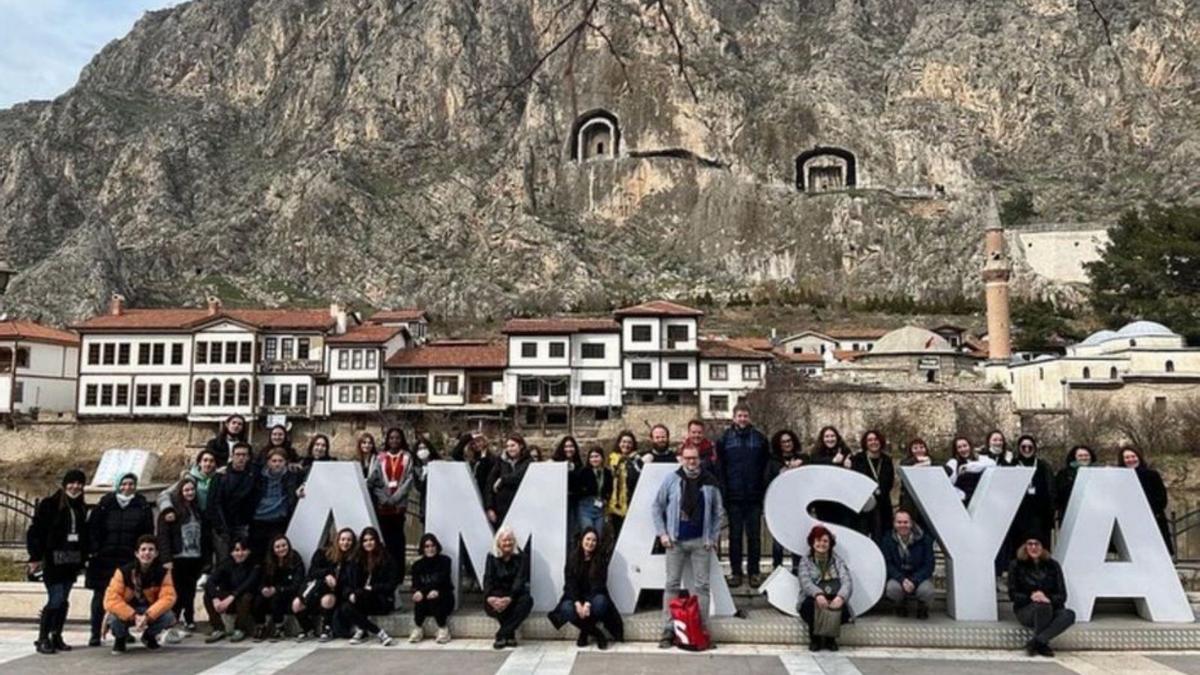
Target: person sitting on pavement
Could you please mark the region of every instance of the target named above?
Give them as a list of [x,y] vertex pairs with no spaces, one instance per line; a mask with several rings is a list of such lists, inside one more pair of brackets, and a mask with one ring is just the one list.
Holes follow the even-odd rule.
[[825,526],[818,524],[812,528],[807,538],[810,551],[800,560],[799,579],[801,588],[798,612],[808,627],[809,645],[810,651],[819,651],[824,648],[835,652],[839,648],[835,638],[815,635],[816,609],[837,611],[841,610],[840,619],[843,623],[849,620],[850,613],[848,604],[853,591],[853,586],[849,569],[843,558],[835,554],[836,538]]
[[1025,646],[1028,655],[1055,656],[1049,642],[1075,623],[1075,613],[1065,607],[1067,590],[1061,566],[1050,555],[1036,532],[1027,536],[1009,567],[1007,579],[1009,597],[1016,617],[1021,624],[1035,631]]
[[[352,528],[342,528],[324,549],[319,549],[314,553],[309,567],[305,589],[293,602],[292,608],[302,629],[296,641],[307,640],[311,631],[316,630],[320,642],[328,642],[334,638],[333,619],[340,604],[346,600],[350,592],[357,586],[358,558],[357,536]],[[322,619],[318,628],[313,628],[312,618],[316,614]]]
[[245,539],[235,539],[232,544],[230,555],[217,566],[207,580],[204,596],[204,604],[211,626],[211,632],[204,642],[212,643],[228,637],[231,642],[239,642],[245,638],[248,631],[253,631],[251,615],[254,600],[259,588],[259,566],[252,560],[250,545]]
[[172,609],[177,599],[171,572],[164,568],[158,557],[157,538],[148,534],[139,537],[135,550],[135,561],[116,570],[105,592],[103,608],[109,615],[109,625],[114,637],[112,652],[117,655],[125,652],[131,628],[142,631],[141,642],[148,649],[153,650],[161,647],[156,637],[176,621]]
[[893,605],[897,616],[906,617],[909,613],[908,602],[915,598],[917,605],[916,615],[918,619],[927,619],[935,591],[932,580],[935,562],[932,538],[913,522],[911,514],[906,509],[898,509],[893,516],[893,527],[881,541],[880,546],[885,562],[887,579],[884,594]]

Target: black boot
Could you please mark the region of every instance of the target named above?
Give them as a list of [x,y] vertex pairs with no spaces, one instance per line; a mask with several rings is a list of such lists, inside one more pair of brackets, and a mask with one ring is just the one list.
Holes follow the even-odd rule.
[[42,610],[39,625],[39,633],[38,638],[35,644],[37,652],[41,654],[55,654],[56,652],[52,638],[50,636],[55,615],[55,611],[47,607]]
[[55,618],[55,622],[52,628],[54,647],[59,651],[71,651],[72,648],[63,641],[63,632],[70,606],[68,602],[62,608],[58,610]]
[[590,628],[590,634],[596,645],[599,650],[607,650],[609,642],[603,631],[598,626],[593,623]]

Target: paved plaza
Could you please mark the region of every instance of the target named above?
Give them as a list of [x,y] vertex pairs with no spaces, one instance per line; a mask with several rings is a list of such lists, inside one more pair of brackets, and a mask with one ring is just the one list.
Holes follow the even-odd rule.
[[[95,675],[258,675],[310,673],[368,675],[391,673],[420,673],[424,675],[666,675],[674,673],[704,675],[888,675],[892,674],[943,675],[972,673],[1036,675],[1058,673],[1104,674],[1109,673],[1182,673],[1200,675],[1200,652],[1062,652],[1056,659],[1032,659],[1014,651],[985,651],[843,648],[841,652],[810,654],[804,647],[789,649],[778,646],[722,645],[712,652],[700,654],[658,650],[652,643],[620,644],[603,653],[593,648],[578,649],[566,641],[528,642],[516,650],[496,651],[485,640],[458,640],[445,647],[426,642],[416,646],[398,641],[394,647],[365,646],[351,647],[344,640],[327,644],[283,642],[204,645],[199,635],[152,653],[135,643],[123,657],[110,654],[107,646],[97,649],[80,648],[50,657],[34,654],[32,626],[0,623],[0,671],[6,675],[62,675],[68,673]],[[79,646],[87,636],[77,629],[68,633],[68,642]]]

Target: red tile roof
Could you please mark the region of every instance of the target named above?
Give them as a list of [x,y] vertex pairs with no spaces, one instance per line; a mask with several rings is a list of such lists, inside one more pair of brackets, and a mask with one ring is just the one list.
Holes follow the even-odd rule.
[[824,359],[822,355],[808,352],[798,353],[789,353],[781,350],[775,352],[778,358],[795,363],[805,363],[820,364],[824,363]]
[[851,339],[855,338],[866,339],[879,339],[891,331],[889,329],[869,328],[834,328],[824,331],[816,331],[833,338],[842,339]]
[[422,346],[398,351],[386,361],[385,367],[403,369],[458,368],[469,369],[501,369],[507,366],[507,347],[505,343],[485,340],[441,340],[428,343]]
[[620,317],[629,316],[666,316],[689,317],[700,317],[704,315],[702,311],[669,301],[663,300],[654,300],[614,311],[614,316]]
[[18,340],[49,343],[71,346],[77,346],[80,341],[79,336],[75,333],[56,329],[33,322],[17,320],[0,322],[0,340]]
[[865,351],[843,350],[834,350],[834,357],[836,361],[852,361],[868,353]]
[[225,309],[213,314],[202,308],[191,309],[187,308],[149,309],[128,308],[118,315],[106,313],[95,316],[71,327],[85,331],[108,330],[187,330],[214,320],[229,319],[245,323],[258,328],[272,330],[309,330],[324,331],[334,327],[336,322],[327,309]]
[[732,337],[727,339],[729,343],[742,348],[760,351],[772,351],[774,346],[769,338],[761,337]]
[[774,360],[774,354],[737,346],[728,340],[699,339],[700,358],[717,359],[760,360]]
[[374,323],[404,322],[417,321],[429,321],[428,313],[424,309],[418,308],[403,308],[392,310],[382,310],[370,316],[367,322]]
[[616,321],[606,318],[562,317],[553,317],[549,318],[517,318],[508,320],[501,331],[506,334],[561,334],[607,332],[619,332],[620,328]]
[[351,328],[344,334],[331,336],[326,339],[326,344],[382,344],[392,339],[406,328],[400,326],[367,324]]

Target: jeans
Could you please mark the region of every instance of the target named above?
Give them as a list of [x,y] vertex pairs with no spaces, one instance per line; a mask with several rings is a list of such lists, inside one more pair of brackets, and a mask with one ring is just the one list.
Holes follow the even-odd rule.
[[672,547],[666,550],[666,579],[663,597],[663,633],[674,635],[673,624],[670,611],[670,602],[679,595],[684,568],[689,565],[692,575],[690,587],[692,594],[697,596],[700,606],[702,621],[706,621],[709,611],[710,594],[709,581],[710,575],[711,551],[706,547],[703,537],[684,541],[676,541]]
[[1051,604],[1031,602],[1030,604],[1015,610],[1016,617],[1021,624],[1034,630],[1033,640],[1046,644],[1073,625],[1075,621],[1075,614],[1072,610],[1064,608],[1056,609]]
[[380,633],[380,627],[369,618],[373,615],[383,615],[390,614],[394,607],[394,598],[388,598],[378,593],[363,590],[355,593],[353,602],[348,599],[340,605],[341,612],[347,623],[372,635]]
[[582,498],[577,507],[577,517],[578,531],[581,532],[588,527],[592,527],[597,531],[598,535],[602,535],[604,528],[604,506],[596,506],[594,500],[590,498]]
[[729,551],[732,575],[743,576],[743,534],[748,541],[747,550],[746,573],[757,576],[760,572],[761,546],[761,528],[762,506],[760,502],[731,501],[726,505],[729,525]]
[[574,625],[582,629],[585,624],[590,625],[602,621],[610,610],[611,606],[608,597],[602,593],[593,595],[586,600],[592,608],[587,619],[581,619],[576,611],[574,601],[564,599],[557,610],[561,616],[566,617]]
[[935,590],[931,580],[925,580],[916,586],[911,594],[905,591],[900,581],[893,579],[888,579],[885,586],[884,594],[892,603],[898,605],[903,602],[909,597],[915,597],[918,602],[926,606],[931,604],[935,596]]
[[420,628],[428,617],[432,616],[440,629],[446,627],[448,618],[454,608],[455,602],[454,595],[450,593],[443,594],[439,593],[438,597],[432,600],[424,597],[421,602],[415,603],[413,608],[414,616],[414,624]]
[[500,625],[496,635],[496,639],[515,639],[516,631],[531,612],[533,607],[532,597],[527,593],[512,597],[512,601],[505,610],[498,612],[485,602],[484,609],[487,615],[497,620]]
[[[143,640],[147,637],[152,638],[156,636],[175,622],[175,617],[172,611],[167,611],[156,619],[149,621],[143,635]],[[131,623],[127,623],[114,615],[109,616],[109,624],[112,634],[116,638],[129,638]]]
[[47,602],[44,609],[51,610],[60,610],[66,607],[69,599],[69,595],[74,583],[74,579],[70,581],[44,582],[47,593]]

